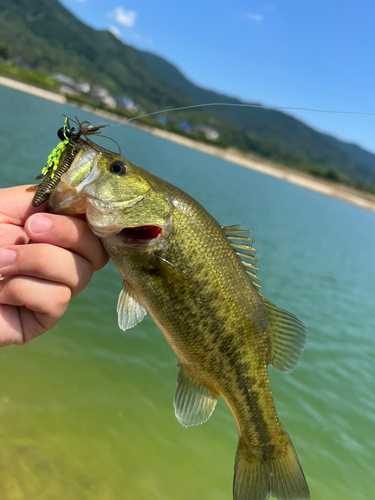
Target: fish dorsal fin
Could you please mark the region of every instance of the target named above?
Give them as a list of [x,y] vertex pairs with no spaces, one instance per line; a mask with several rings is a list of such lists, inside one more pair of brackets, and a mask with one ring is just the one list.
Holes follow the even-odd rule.
[[142,321],[147,312],[143,305],[140,304],[138,299],[137,299],[133,290],[126,281],[124,281],[119,297],[117,306],[118,320],[118,324],[120,328],[124,331],[133,327],[141,321]]
[[205,387],[186,374],[182,367],[180,366],[179,374],[177,379],[176,388],[174,396],[174,405],[176,417],[181,424],[186,427],[198,425],[203,423],[208,420],[214,411],[217,400],[217,396]]
[[240,225],[234,225],[232,226],[226,226],[222,228],[234,250],[241,261],[247,273],[260,296],[263,295],[259,292],[260,284],[257,282],[261,279],[255,274],[259,269],[256,263],[260,261],[255,256],[257,250],[251,246],[255,241],[255,240],[248,238],[249,230],[240,229]]
[[292,313],[276,307],[275,305],[263,298],[262,301],[266,311],[267,318],[269,322],[269,331],[271,347],[271,353],[269,363],[276,369],[282,372],[289,373],[296,367],[301,358],[306,341],[307,335],[307,331],[302,322],[295,317]]

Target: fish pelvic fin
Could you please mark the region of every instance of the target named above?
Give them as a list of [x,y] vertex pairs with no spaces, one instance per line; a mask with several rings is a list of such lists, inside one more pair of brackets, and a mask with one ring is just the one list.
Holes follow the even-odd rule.
[[271,497],[280,500],[310,500],[310,495],[307,483],[292,443],[286,432],[284,430],[287,441],[287,445],[283,447],[283,453],[276,454],[271,458],[262,458],[262,453],[249,455],[247,452],[248,448],[243,444],[243,440],[240,438],[236,456],[234,481],[233,488],[233,500],[267,500]]
[[176,417],[181,424],[186,427],[200,425],[209,419],[215,408],[218,396],[214,395],[211,391],[202,385],[187,374],[181,366],[177,380],[173,404],[174,402],[175,413]]
[[142,321],[147,312],[143,305],[140,303],[133,290],[126,281],[124,281],[119,297],[117,306],[118,320],[118,324],[121,329],[125,331],[137,325],[141,321]]

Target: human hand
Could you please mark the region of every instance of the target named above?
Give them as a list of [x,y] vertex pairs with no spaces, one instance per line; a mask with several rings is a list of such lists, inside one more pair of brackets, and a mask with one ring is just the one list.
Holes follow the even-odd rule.
[[91,231],[84,220],[78,218],[42,213],[46,206],[46,202],[36,209],[30,205],[34,193],[25,191],[27,186],[0,189],[0,347],[12,344],[22,345],[51,329],[63,315],[71,298],[79,294],[91,279],[93,272],[102,268],[110,260],[99,240]]

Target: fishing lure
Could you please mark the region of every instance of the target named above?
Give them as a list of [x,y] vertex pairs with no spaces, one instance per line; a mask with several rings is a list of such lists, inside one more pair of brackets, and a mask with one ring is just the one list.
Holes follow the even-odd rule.
[[27,191],[37,191],[32,201],[32,206],[37,207],[47,200],[50,195],[59,182],[62,176],[69,168],[80,149],[85,145],[89,145],[99,152],[111,152],[105,148],[99,146],[87,137],[91,135],[101,135],[100,129],[108,125],[93,126],[89,121],[80,122],[77,118],[75,122],[78,127],[71,127],[69,119],[66,116],[63,128],[62,126],[57,133],[60,140],[59,144],[56,146],[48,157],[47,161],[42,170],[42,173],[34,180],[39,180],[44,178],[41,184],[37,184],[28,188]]

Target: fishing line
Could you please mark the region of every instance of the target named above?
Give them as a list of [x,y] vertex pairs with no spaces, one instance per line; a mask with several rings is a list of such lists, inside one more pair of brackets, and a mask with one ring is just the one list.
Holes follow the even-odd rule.
[[186,110],[196,108],[215,106],[242,107],[247,108],[257,108],[269,110],[288,110],[303,111],[319,113],[342,114],[375,116],[375,112],[354,111],[338,110],[332,110],[285,106],[268,106],[260,104],[234,103],[227,103],[217,102],[215,103],[206,103],[166,109],[145,114],[140,116],[132,117],[123,121],[117,125],[113,125],[111,126],[116,127],[127,124],[129,122],[143,118],[152,116],[163,113]]

